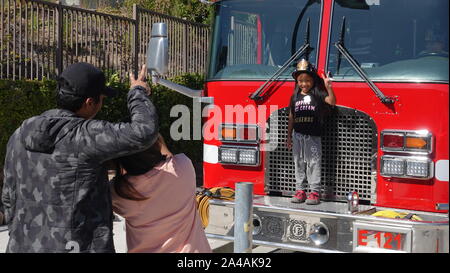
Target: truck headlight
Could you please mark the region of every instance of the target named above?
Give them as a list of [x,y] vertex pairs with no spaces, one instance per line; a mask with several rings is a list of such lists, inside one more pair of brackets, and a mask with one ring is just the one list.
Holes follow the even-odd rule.
[[219,162],[223,164],[229,164],[249,166],[259,166],[259,151],[257,147],[243,146],[219,146]]
[[238,150],[233,148],[226,148],[220,149],[219,147],[219,161],[220,161],[224,163],[237,163],[237,158],[238,160],[237,153],[238,155]]
[[381,157],[381,175],[387,177],[411,178],[422,179],[430,179],[433,175],[433,166],[432,162],[429,158],[425,157],[417,157],[395,156],[385,155]]
[[257,151],[252,149],[240,149],[239,152],[239,163],[249,165],[256,165],[257,161]]
[[406,175],[409,176],[415,177],[426,178],[430,177],[430,175],[432,164],[430,164],[429,160],[425,159],[419,160],[418,158],[417,160],[413,159],[407,159],[406,162]]
[[405,173],[404,168],[405,170],[405,162],[403,159],[397,158],[386,157],[382,157],[382,163],[381,174],[385,176],[403,176]]

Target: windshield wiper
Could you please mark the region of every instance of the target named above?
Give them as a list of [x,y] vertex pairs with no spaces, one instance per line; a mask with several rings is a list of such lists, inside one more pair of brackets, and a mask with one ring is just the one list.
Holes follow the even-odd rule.
[[[305,40],[303,46],[298,49],[285,63],[282,67],[277,70],[269,79],[254,92],[249,96],[253,100],[263,100],[264,96],[261,95],[265,90],[267,86],[278,78],[287,68],[290,64],[300,56],[305,55],[307,60],[309,60],[309,55],[313,49],[310,45],[310,17],[307,20],[307,27],[305,35]],[[292,42],[291,49],[291,54],[295,50],[295,46],[297,38],[298,29],[306,11],[313,3],[319,0],[308,0],[308,1],[303,8],[298,17],[295,24],[293,32]]]
[[301,48],[300,48],[284,63],[282,67],[277,70],[271,77],[254,92],[249,96],[252,100],[263,100],[264,96],[262,95],[261,95],[265,90],[267,86],[274,81],[288,68],[291,63],[299,57],[306,54],[306,58],[309,59],[309,55],[313,49],[310,45],[310,20],[308,17],[307,24],[307,28],[305,36],[305,41]]
[[384,95],[382,91],[371,81],[367,75],[360,66],[360,65],[352,55],[347,50],[344,45],[345,21],[345,17],[343,17],[342,22],[341,28],[340,39],[333,45],[338,49],[339,53],[338,54],[337,71],[339,71],[341,55],[345,57],[350,64],[356,71],[359,75],[368,85],[376,95],[380,99],[382,103],[387,104],[394,104],[395,100]]

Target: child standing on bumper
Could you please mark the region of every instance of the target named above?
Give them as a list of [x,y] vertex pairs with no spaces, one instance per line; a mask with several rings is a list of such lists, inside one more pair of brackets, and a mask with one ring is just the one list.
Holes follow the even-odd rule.
[[[290,100],[290,107],[288,124],[287,145],[288,149],[292,148],[295,166],[296,188],[296,192],[290,202],[299,203],[305,202],[310,205],[320,204],[321,163],[322,151],[321,139],[322,127],[322,120],[325,103],[331,105],[335,105],[336,101],[329,76],[322,74],[325,90],[321,90],[319,82],[321,80],[318,76],[313,66],[307,61],[303,59],[298,63],[296,70],[291,74],[296,81],[296,85],[294,93]],[[305,182],[306,178],[311,191],[307,198],[305,192],[307,184]]]

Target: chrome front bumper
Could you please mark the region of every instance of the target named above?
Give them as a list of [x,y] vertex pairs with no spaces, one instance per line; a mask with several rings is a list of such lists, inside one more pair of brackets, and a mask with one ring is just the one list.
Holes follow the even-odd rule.
[[[375,211],[385,210],[389,208],[360,205],[358,211],[354,213],[347,213],[347,203],[331,202],[322,202],[318,205],[295,204],[290,202],[290,198],[269,196],[255,196],[253,203],[253,245],[263,245],[305,252],[449,252],[449,227],[447,214],[428,213],[402,210],[394,210],[401,212],[414,213],[421,217],[423,221],[416,221],[404,219],[394,219],[371,216]],[[205,230],[209,238],[233,241],[234,217],[234,202],[217,200],[213,199],[210,203],[209,216],[209,225]],[[402,240],[397,245],[395,239]],[[378,240],[379,246],[375,246]]]

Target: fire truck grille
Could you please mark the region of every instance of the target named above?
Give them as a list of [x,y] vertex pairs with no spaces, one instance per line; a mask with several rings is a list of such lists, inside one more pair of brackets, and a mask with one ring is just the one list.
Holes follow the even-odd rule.
[[[324,133],[322,137],[322,167],[321,172],[322,198],[326,200],[344,201],[348,193],[356,190],[361,201],[375,202],[376,170],[377,138],[377,132],[375,123],[367,114],[353,109],[338,106],[333,109],[332,113],[326,120],[324,127]],[[266,155],[266,189],[269,195],[275,195],[292,196],[295,192],[295,178],[292,151],[287,149],[285,143],[287,134],[288,118],[288,108],[283,108],[270,117],[268,121],[270,128],[269,132],[270,141],[269,150]]]

